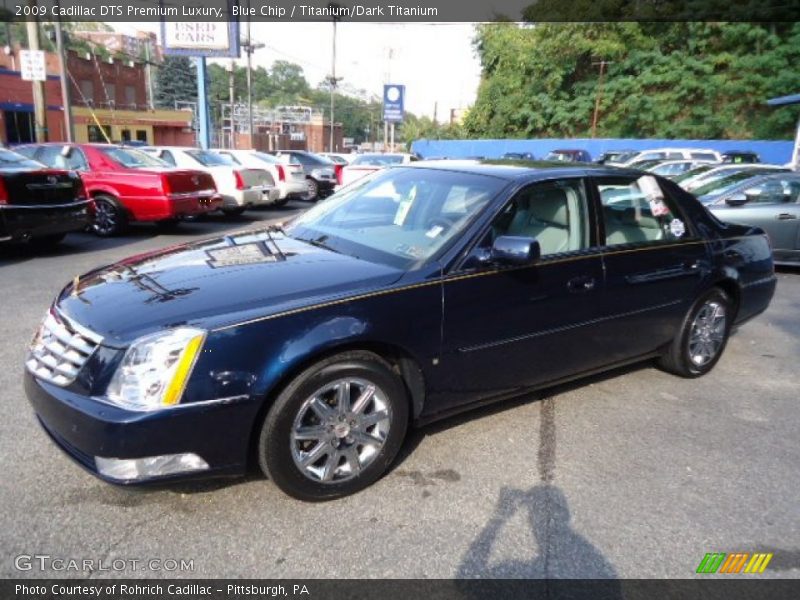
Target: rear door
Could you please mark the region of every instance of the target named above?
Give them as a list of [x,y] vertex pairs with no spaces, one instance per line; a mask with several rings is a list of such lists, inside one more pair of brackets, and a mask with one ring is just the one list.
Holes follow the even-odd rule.
[[606,288],[603,321],[598,330],[601,345],[610,362],[622,361],[653,352],[673,339],[682,318],[700,290],[704,275],[710,271],[710,260],[705,242],[652,175],[630,176],[595,176],[592,187],[600,215],[601,235],[604,241],[603,263],[606,276]]

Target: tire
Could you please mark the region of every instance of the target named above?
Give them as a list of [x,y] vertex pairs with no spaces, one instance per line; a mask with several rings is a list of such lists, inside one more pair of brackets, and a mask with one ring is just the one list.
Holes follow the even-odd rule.
[[248,207],[236,207],[234,208],[222,208],[221,210],[225,216],[230,217],[237,217],[242,215]]
[[659,359],[659,366],[667,371],[686,378],[695,378],[708,373],[717,363],[725,349],[730,333],[733,317],[733,303],[724,291],[715,287],[699,297],[692,306],[684,320],[680,330],[667,350]]
[[[305,501],[325,501],[352,494],[372,484],[384,473],[399,451],[407,430],[409,402],[404,385],[388,363],[372,353],[356,351],[336,355],[309,367],[284,388],[267,414],[259,435],[258,458],[261,469],[286,494]],[[345,390],[349,392],[350,410],[339,411]],[[373,395],[359,408],[359,401],[369,386],[373,386]]]
[[109,237],[118,235],[126,229],[127,225],[127,217],[124,209],[116,198],[105,195],[99,195],[94,198],[95,204],[95,218],[92,228],[93,232],[100,237]]
[[306,201],[315,201],[319,196],[319,186],[317,182],[313,178],[308,178],[307,180],[308,190],[300,197]]

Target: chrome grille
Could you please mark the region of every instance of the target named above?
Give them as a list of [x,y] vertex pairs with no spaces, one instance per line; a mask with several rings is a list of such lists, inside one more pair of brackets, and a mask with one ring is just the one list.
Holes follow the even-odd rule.
[[102,340],[100,336],[69,321],[51,310],[42,323],[32,342],[26,365],[29,371],[37,377],[60,386],[66,386],[74,381],[80,370]]

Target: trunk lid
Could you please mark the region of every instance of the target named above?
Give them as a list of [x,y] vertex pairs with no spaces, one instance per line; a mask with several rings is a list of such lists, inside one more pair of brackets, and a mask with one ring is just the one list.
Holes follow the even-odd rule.
[[176,194],[207,193],[212,193],[216,192],[216,186],[212,176],[208,173],[199,170],[183,169],[169,170],[162,172],[162,179],[168,187],[167,193]]
[[76,173],[62,170],[41,169],[30,171],[6,171],[0,174],[6,193],[6,204],[14,206],[58,205],[74,203],[85,196],[80,178]]

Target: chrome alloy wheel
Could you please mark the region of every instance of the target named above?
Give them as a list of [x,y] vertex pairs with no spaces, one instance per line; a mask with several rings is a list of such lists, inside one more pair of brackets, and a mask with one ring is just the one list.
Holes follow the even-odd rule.
[[317,482],[338,483],[355,477],[378,456],[387,438],[391,420],[391,411],[384,392],[372,382],[358,378],[346,378],[331,382],[316,391],[303,403],[294,420],[290,440],[293,459],[296,465],[305,476]]
[[692,323],[688,343],[689,355],[692,362],[697,366],[704,366],[714,359],[725,341],[727,321],[725,305],[715,300],[709,300],[699,310]]

